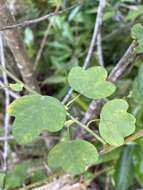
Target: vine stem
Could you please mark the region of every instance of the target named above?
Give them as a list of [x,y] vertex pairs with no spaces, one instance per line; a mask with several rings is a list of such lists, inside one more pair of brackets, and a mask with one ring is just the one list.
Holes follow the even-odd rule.
[[80,94],[79,94],[76,96],[70,101],[66,104],[66,107],[68,107],[76,100],[80,97]]
[[78,119],[74,118],[71,114],[67,112],[67,116],[81,127],[84,129],[98,140],[104,145],[107,143],[95,133],[89,128],[85,125],[81,123]]

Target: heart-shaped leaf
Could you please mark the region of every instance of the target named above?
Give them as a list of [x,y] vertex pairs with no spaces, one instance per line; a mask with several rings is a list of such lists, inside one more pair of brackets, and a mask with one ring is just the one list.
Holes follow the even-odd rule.
[[47,96],[34,95],[30,95],[28,96],[24,96],[20,98],[15,100],[9,107],[8,111],[11,115],[16,117],[16,118],[13,125],[13,134],[19,144],[25,144],[31,142],[39,135],[42,130],[46,129],[51,132],[56,132],[62,129],[63,128],[66,116],[66,112],[63,105],[55,98]]
[[89,98],[94,99],[104,98],[109,96],[116,90],[115,85],[108,81],[106,81],[107,75],[107,74],[106,70],[102,67],[96,66],[97,67],[93,67],[86,70],[80,67],[74,67],[70,72],[68,78],[69,83],[72,88],[83,95]]
[[100,134],[104,140],[108,143],[112,145],[119,146],[123,144],[124,142],[124,137],[128,136],[134,132],[135,130],[135,117],[127,112],[128,107],[128,103],[125,100],[121,99],[117,99],[109,101],[105,104],[101,112],[100,116],[101,120],[100,118],[99,128]]
[[61,142],[54,147],[49,153],[48,158],[48,163],[51,168],[61,168],[68,173],[75,175],[79,174],[85,171],[87,168],[89,166],[96,163],[98,159],[98,154],[96,148],[90,143],[86,141],[82,140],[74,140],[70,141],[65,141]]

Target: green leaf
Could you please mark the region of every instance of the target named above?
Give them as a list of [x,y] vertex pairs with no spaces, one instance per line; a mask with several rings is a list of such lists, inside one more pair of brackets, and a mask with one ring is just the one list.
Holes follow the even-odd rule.
[[140,105],[143,104],[143,94],[141,94],[141,89],[139,89],[139,83],[141,83],[141,81],[139,82],[140,79],[137,77],[139,77],[139,73],[138,75],[133,82],[133,85],[131,97],[132,97],[135,103]]
[[138,39],[138,44],[139,44],[137,48],[135,48],[136,53],[141,54],[139,53],[143,53],[143,38],[139,40]]
[[135,25],[134,25],[131,31],[131,35],[133,39],[137,40],[138,44],[138,47],[136,49],[136,53],[142,53],[143,51],[143,35],[142,37],[143,30],[143,26],[141,24],[137,24]]
[[24,35],[24,41],[27,46],[31,46],[33,44],[34,38],[32,30],[30,28],[26,28],[24,32],[25,37]]
[[63,76],[58,75],[60,76],[54,76],[56,75],[52,76],[46,79],[43,83],[44,85],[47,84],[53,84],[64,83],[66,80],[67,79]]
[[74,123],[74,121],[72,120],[68,120],[65,122],[65,126],[69,126],[68,127]]
[[85,70],[80,67],[74,67],[70,72],[68,78],[69,83],[72,88],[83,95],[89,98],[94,99],[104,98],[110,96],[115,90],[115,85],[108,81],[106,81],[107,75],[107,73],[105,69],[97,66],[98,67],[93,67],[86,70]]
[[134,3],[134,0],[121,0],[121,2],[130,2]]
[[5,177],[5,173],[0,173],[0,189],[2,189],[4,184]]
[[132,27],[131,31],[131,35],[133,39],[139,39],[143,38],[142,34],[143,30],[143,26],[140,24],[136,24]]
[[110,144],[115,146],[119,146],[123,144],[124,142],[124,137],[128,136],[134,132],[135,130],[135,117],[127,112],[128,107],[128,103],[125,100],[121,99],[115,99],[106,103],[103,108],[100,115],[101,120],[100,118],[99,128],[100,134],[105,141]]
[[22,91],[22,90],[24,86],[22,83],[16,83],[14,84],[9,84],[10,88],[15,91],[19,92]]
[[133,161],[134,167],[135,176],[138,182],[141,186],[142,188],[143,186],[143,161],[142,157],[143,153],[143,139],[141,138],[140,138],[136,145],[134,149]]
[[51,132],[56,132],[62,129],[63,128],[66,116],[66,113],[63,105],[55,98],[47,96],[34,95],[30,95],[28,96],[24,96],[20,98],[15,100],[9,107],[8,111],[11,115],[16,117],[16,118],[13,125],[13,134],[18,143],[23,144],[29,143],[33,141],[39,135],[42,130],[46,129]]
[[143,64],[141,64],[139,68],[138,76],[137,77],[137,81],[139,92],[142,98],[143,98]]
[[68,20],[70,22],[75,19],[73,18],[76,17],[77,13],[78,14],[81,7],[82,6],[78,6],[74,8],[69,15]]
[[96,148],[90,143],[86,141],[82,140],[73,140],[71,141],[65,141],[61,142],[54,147],[49,153],[48,158],[48,163],[50,167],[55,168],[61,168],[68,173],[75,175],[79,174],[85,171],[87,168],[89,166],[96,163],[98,159],[98,154]]
[[38,182],[43,180],[48,178],[47,177],[47,176],[45,172],[41,169],[42,170],[38,169],[33,173],[32,172],[32,176],[31,179],[32,183]]
[[135,19],[141,16],[142,16],[143,12],[143,6],[141,5],[142,6],[137,6],[139,7],[135,10],[129,11],[127,15],[125,20],[128,21],[133,21],[131,22],[135,21]]
[[6,178],[6,188],[11,188],[9,189],[18,187],[23,186],[21,185],[25,183],[24,182],[27,176],[27,170],[29,165],[29,161],[23,161],[23,162],[17,165],[13,168],[11,169],[13,170],[8,171]]
[[116,190],[127,190],[129,186],[130,186],[133,181],[133,162],[132,158],[133,154],[134,146],[135,145],[131,144],[129,145],[128,145],[124,147],[122,152],[120,158],[117,163],[117,167],[115,171],[115,184]]

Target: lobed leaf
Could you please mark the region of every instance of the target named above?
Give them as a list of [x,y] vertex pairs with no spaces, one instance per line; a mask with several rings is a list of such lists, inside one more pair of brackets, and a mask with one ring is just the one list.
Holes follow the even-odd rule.
[[54,147],[49,153],[48,158],[48,163],[50,167],[55,168],[61,168],[68,173],[75,175],[79,174],[85,171],[87,168],[89,166],[96,163],[98,159],[98,154],[96,148],[90,143],[86,141],[82,140],[72,140],[70,141],[65,141],[61,142]]
[[110,144],[115,146],[119,146],[123,144],[124,142],[124,137],[131,135],[135,130],[135,121],[136,121],[135,117],[131,114],[127,112],[128,107],[128,103],[125,100],[121,99],[115,99],[106,103],[103,108],[100,115],[101,120],[100,118],[99,128],[100,134],[105,141]]
[[55,98],[47,96],[35,95],[31,95],[27,96],[24,96],[20,98],[15,100],[9,107],[8,111],[11,115],[16,117],[16,118],[13,125],[13,134],[18,143],[23,144],[29,143],[33,141],[39,135],[42,130],[46,129],[51,132],[56,132],[62,129],[63,128],[66,117],[66,112],[63,105]]
[[110,96],[114,92],[116,88],[114,84],[108,81],[106,81],[107,75],[107,73],[105,69],[101,67],[98,66],[94,67],[93,67],[86,70],[80,67],[73,67],[69,74],[68,79],[70,86],[75,90],[85,96],[92,99],[97,99],[104,98]]

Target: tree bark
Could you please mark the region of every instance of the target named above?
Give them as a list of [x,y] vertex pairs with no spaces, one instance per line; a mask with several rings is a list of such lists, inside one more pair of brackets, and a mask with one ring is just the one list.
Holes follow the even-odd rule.
[[[22,40],[20,32],[17,27],[16,29],[8,30],[4,31],[3,34],[6,41],[14,57],[18,68],[21,74],[22,78],[26,85],[27,85],[32,89],[38,91],[39,91],[38,84],[37,86],[36,80],[33,74],[32,67],[32,65],[26,53],[26,51],[23,43]],[[15,20],[7,6],[5,0],[0,0],[0,27],[15,24]]]

